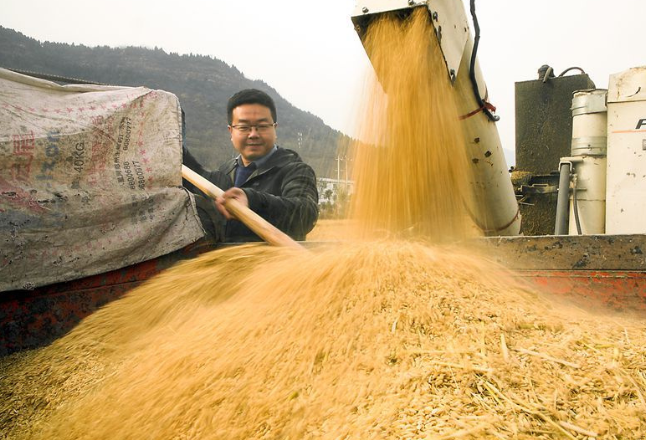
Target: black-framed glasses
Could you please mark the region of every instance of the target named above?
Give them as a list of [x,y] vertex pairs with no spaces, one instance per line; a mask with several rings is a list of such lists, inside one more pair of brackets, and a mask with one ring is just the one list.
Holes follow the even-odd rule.
[[257,132],[261,133],[266,132],[275,127],[276,127],[277,123],[261,123],[255,125],[243,124],[229,125],[233,128],[242,133],[250,133],[254,127]]

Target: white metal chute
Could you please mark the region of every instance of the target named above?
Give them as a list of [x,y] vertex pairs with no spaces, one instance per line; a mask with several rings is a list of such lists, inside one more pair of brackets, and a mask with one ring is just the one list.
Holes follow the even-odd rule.
[[[448,76],[453,84],[468,156],[472,165],[472,186],[479,205],[471,210],[474,221],[486,235],[517,235],[520,231],[520,214],[497,129],[495,122],[488,115],[490,113],[486,103],[487,89],[477,61],[471,61],[475,40],[471,37],[464,7],[460,0],[430,0],[419,2],[411,0],[358,0],[352,19],[358,34],[362,36],[371,20],[385,13],[398,13],[404,15],[413,8],[424,7],[428,9],[433,27],[430,31],[434,32],[440,43]],[[478,96],[474,93],[477,88]]]

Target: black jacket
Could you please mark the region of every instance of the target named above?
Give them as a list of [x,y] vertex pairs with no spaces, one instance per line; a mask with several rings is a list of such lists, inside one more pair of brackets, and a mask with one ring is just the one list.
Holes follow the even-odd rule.
[[[294,239],[300,241],[305,240],[306,234],[312,230],[318,218],[318,196],[315,173],[311,167],[302,161],[297,152],[279,147],[275,153],[254,172],[240,188],[246,193],[249,203],[249,208],[273,225]],[[233,184],[237,161],[233,158],[215,171],[206,170],[185,150],[184,163],[223,190],[229,189]],[[259,237],[239,221],[231,220],[226,223],[225,242],[262,241]],[[195,190],[186,185],[191,190]]]

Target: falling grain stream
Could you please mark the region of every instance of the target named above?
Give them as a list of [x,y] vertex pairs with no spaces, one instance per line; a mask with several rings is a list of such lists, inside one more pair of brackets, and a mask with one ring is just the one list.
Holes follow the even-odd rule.
[[372,25],[366,45],[380,80],[368,79],[358,128],[363,141],[354,147],[356,192],[351,212],[356,226],[339,243],[313,247],[308,253],[259,245],[247,245],[219,250],[178,265],[85,319],[69,334],[44,348],[0,359],[0,437],[15,439],[304,439],[311,438],[336,439],[571,438],[637,439],[646,437],[646,326],[643,321],[593,315],[554,304],[549,298],[518,285],[507,272],[463,244],[477,233],[467,214],[476,210],[452,94],[435,40],[429,38],[425,14],[416,14],[406,23],[388,17]]

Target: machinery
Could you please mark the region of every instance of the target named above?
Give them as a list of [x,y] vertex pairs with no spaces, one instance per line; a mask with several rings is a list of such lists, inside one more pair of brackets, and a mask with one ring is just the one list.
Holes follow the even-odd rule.
[[539,68],[539,79],[516,83],[516,167],[509,177],[495,124],[497,120],[487,101],[487,90],[477,62],[479,31],[474,0],[469,3],[476,36],[472,39],[462,1],[458,0],[358,0],[352,17],[358,36],[362,38],[371,22],[383,14],[392,14],[404,19],[416,8],[424,8],[429,13],[429,34],[437,37],[442,51],[447,74],[454,88],[462,121],[462,127],[475,175],[474,189],[485,197],[487,210],[477,222],[489,237],[483,241],[485,248],[499,261],[515,271],[519,277],[544,290],[565,295],[590,308],[599,303],[614,310],[646,312],[646,223],[641,218],[646,209],[646,67],[638,67],[612,76],[607,90],[597,88],[584,71],[568,76],[569,68],[557,77],[550,66]]
[[[607,89],[596,89],[585,74],[567,77],[542,77],[537,80],[517,84],[517,145],[518,163],[511,180],[516,184],[521,210],[528,219],[521,229],[525,235],[545,235],[646,234],[646,226],[639,218],[645,207],[642,195],[645,188],[643,155],[645,142],[644,118],[640,117],[646,114],[646,96],[642,90],[646,84],[646,67],[637,67],[611,76]],[[543,150],[540,158],[532,154],[545,144],[551,147],[550,155],[546,155]],[[538,217],[541,212],[553,214],[546,218]],[[531,206],[540,206],[540,210],[532,210]],[[578,83],[580,87],[575,89],[571,86]]]
[[[539,80],[517,83],[516,152],[518,163],[510,181],[495,122],[498,121],[487,101],[487,90],[477,60],[479,29],[473,0],[470,6],[476,33],[472,39],[463,5],[460,0],[358,0],[352,19],[361,39],[371,22],[384,14],[393,14],[402,19],[407,18],[415,8],[425,8],[443,54],[446,71],[455,91],[464,135],[476,178],[473,185],[486,199],[487,210],[477,222],[488,236],[539,235],[561,235],[646,233],[646,224],[639,221],[639,215],[646,210],[646,202],[641,194],[646,187],[646,167],[640,159],[646,149],[646,67],[635,68],[612,76],[608,89],[598,89],[583,70],[579,75],[564,76],[570,68],[556,78],[551,67],[543,66],[539,71]],[[543,218],[523,207],[534,206],[529,201],[534,195],[552,194],[548,204],[539,203],[541,214],[547,210],[554,214]],[[558,188],[558,203],[554,203]],[[529,225],[540,224],[533,229]]]

